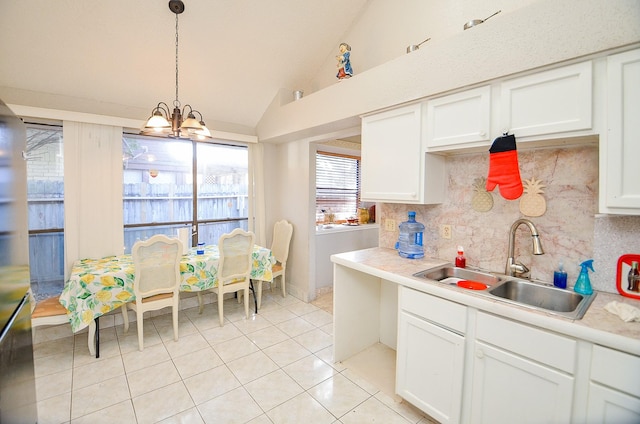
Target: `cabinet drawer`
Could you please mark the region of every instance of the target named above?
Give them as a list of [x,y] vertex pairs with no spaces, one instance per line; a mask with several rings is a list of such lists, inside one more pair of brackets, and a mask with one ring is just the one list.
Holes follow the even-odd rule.
[[592,354],[591,379],[592,380],[640,398],[640,357],[597,345],[594,345]]
[[465,306],[415,290],[405,287],[400,287],[400,309],[404,310],[439,325],[464,334],[466,330],[466,315],[467,309]]
[[477,317],[477,323],[476,334],[478,339],[497,346],[501,348],[572,374],[575,372],[576,341],[572,339],[534,327],[526,325],[480,312]]

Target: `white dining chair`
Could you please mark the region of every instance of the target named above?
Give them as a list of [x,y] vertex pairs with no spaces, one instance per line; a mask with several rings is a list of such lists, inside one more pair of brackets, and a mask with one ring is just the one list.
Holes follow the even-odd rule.
[[[223,310],[224,300],[224,294],[241,291],[244,296],[245,315],[248,320],[249,314],[249,297],[250,281],[252,265],[252,257],[254,242],[254,233],[248,232],[236,227],[231,233],[224,234],[219,238],[218,245],[220,255],[217,273],[217,285],[210,290],[217,294],[218,311],[221,328],[224,324],[224,314]],[[202,314],[203,306],[202,292],[197,292],[200,311]]]
[[[286,268],[290,247],[290,243],[293,231],[293,225],[284,219],[274,224],[273,238],[271,248],[271,250],[277,262],[272,267],[273,282],[271,285],[271,291],[276,284],[276,277],[281,277],[281,286],[282,296],[286,298]],[[261,296],[258,294],[258,305],[260,305]],[[259,284],[258,291],[261,292],[260,282]]]
[[132,248],[132,254],[135,276],[133,289],[136,297],[135,301],[123,305],[122,310],[125,333],[129,328],[129,323],[127,310],[132,308],[136,313],[139,350],[143,351],[143,313],[149,311],[157,310],[167,307],[172,307],[174,340],[178,341],[178,322],[180,271],[180,261],[182,254],[182,243],[177,239],[168,237],[164,235],[155,235],[145,241],[137,241]]
[[[66,309],[59,301],[60,297],[59,295],[36,302],[31,290],[29,290],[29,294],[31,305],[31,321],[33,342],[35,342],[36,327],[69,324],[69,317]],[[95,343],[95,338],[96,326],[95,321],[91,320],[88,329],[88,345],[89,351],[92,356],[96,356]]]

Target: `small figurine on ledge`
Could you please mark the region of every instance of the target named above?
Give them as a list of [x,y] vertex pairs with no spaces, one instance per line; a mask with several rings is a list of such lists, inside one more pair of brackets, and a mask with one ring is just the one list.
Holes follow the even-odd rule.
[[344,79],[349,78],[353,75],[353,72],[350,61],[350,55],[351,47],[346,43],[341,43],[339,46],[340,55],[335,57],[338,61],[337,68],[338,66],[337,78],[340,80]]

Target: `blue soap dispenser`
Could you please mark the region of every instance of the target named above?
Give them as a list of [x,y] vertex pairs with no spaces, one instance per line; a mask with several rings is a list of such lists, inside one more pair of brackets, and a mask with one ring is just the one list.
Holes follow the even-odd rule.
[[566,289],[567,285],[567,274],[565,270],[564,271],[564,266],[562,261],[560,261],[559,265],[558,270],[554,271],[554,273],[553,282],[554,286],[564,289]]
[[592,289],[588,273],[589,269],[593,272],[595,272],[593,266],[593,259],[589,259],[581,263],[581,271],[575,284],[574,289],[575,292],[585,295],[589,295],[593,294],[593,289]]

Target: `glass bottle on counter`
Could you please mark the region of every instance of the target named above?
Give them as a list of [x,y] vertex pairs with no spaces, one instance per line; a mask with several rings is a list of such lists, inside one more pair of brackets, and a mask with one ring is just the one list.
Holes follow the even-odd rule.
[[457,255],[455,259],[455,266],[461,268],[465,268],[466,266],[466,259],[464,255],[464,250],[462,246],[458,246],[457,251]]
[[628,291],[640,291],[640,271],[638,267],[638,262],[634,260],[631,264],[631,268],[628,275]]

